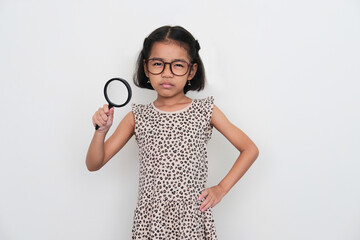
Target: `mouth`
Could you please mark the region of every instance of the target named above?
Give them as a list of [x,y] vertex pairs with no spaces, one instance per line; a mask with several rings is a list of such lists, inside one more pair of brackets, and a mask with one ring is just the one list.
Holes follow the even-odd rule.
[[169,88],[173,87],[173,84],[166,82],[159,84],[164,88]]

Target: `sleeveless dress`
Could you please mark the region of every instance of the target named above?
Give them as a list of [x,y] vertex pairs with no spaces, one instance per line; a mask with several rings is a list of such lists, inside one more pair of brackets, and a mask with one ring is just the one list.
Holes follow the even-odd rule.
[[213,108],[213,96],[203,99],[193,99],[191,104],[181,110],[173,112],[167,112],[159,110],[151,103],[147,105],[132,104],[132,108],[135,118],[135,139],[139,148],[139,183],[137,205],[134,212],[132,235],[132,239],[151,240],[166,240],[175,239],[187,240],[194,239],[217,240],[211,207],[204,212],[200,211],[201,202],[197,199],[205,188],[208,171],[207,153],[206,146],[212,134],[212,128],[210,124]]

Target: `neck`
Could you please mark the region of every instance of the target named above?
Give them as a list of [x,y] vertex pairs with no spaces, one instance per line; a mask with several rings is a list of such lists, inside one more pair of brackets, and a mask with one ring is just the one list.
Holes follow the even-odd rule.
[[154,103],[156,103],[157,106],[173,106],[173,105],[189,103],[191,102],[191,99],[189,98],[183,93],[184,94],[178,94],[180,95],[170,97],[166,97],[158,95],[157,98]]

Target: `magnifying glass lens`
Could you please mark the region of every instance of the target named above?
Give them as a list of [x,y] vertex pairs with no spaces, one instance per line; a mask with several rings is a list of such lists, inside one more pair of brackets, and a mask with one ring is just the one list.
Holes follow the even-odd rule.
[[111,103],[113,103],[113,105],[120,105],[126,102],[128,98],[128,90],[126,86],[120,81],[113,81],[109,83],[106,90],[107,92],[107,96]]

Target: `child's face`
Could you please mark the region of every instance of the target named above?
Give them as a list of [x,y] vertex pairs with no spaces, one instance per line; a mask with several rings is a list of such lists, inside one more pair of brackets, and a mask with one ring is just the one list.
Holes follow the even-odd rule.
[[[146,76],[149,78],[152,86],[160,96],[169,97],[176,96],[180,94],[184,94],[183,89],[188,80],[191,80],[194,76],[196,72],[197,68],[197,64],[193,64],[185,75],[181,76],[174,75],[170,69],[170,64],[165,64],[165,68],[163,72],[156,75],[149,72],[146,63],[144,63],[144,68]],[[175,60],[180,60],[189,63],[191,62],[186,49],[182,47],[177,43],[173,41],[167,41],[165,42],[156,42],[153,46],[150,54],[149,59],[154,59],[154,58],[163,60],[163,62],[168,63],[172,62]]]

